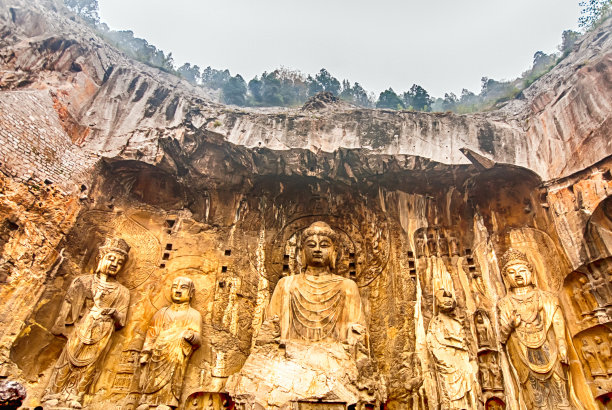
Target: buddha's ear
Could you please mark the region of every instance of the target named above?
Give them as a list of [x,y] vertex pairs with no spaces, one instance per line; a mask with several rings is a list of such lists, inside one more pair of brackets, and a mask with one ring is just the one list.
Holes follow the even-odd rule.
[[330,258],[330,267],[332,272],[336,273],[336,268],[337,264],[340,254],[337,247],[334,243],[333,250],[333,251]]

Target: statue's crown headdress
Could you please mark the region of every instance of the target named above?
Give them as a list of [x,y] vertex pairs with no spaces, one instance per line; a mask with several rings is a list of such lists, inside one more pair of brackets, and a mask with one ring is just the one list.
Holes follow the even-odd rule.
[[131,248],[129,244],[124,240],[120,238],[106,238],[105,243],[100,247],[100,251],[105,252],[113,251],[124,254],[126,256],[128,255]]
[[533,271],[532,266],[525,254],[515,249],[511,248],[505,252],[501,258],[500,263],[502,273],[504,273],[507,266],[514,263],[524,263],[528,267],[530,271]]

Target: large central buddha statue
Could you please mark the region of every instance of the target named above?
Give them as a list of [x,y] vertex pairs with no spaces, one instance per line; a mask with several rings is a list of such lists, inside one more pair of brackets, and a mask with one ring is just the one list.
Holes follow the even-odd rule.
[[300,273],[282,278],[275,288],[254,346],[241,371],[228,378],[227,390],[237,403],[267,409],[284,408],[294,402],[327,402],[351,404],[375,403],[381,399],[381,386],[370,357],[368,337],[358,287],[354,281],[335,274],[337,256],[336,245],[337,235],[329,225],[323,222],[315,222],[302,232],[301,251],[303,265]]
[[356,329],[357,333],[364,328],[360,296],[355,282],[335,274],[336,252],[335,246],[336,234],[329,225],[323,222],[315,222],[303,232],[302,257],[304,264],[301,274],[284,277],[277,284],[266,313],[267,318],[279,317],[281,343],[290,340],[347,342],[350,329]]

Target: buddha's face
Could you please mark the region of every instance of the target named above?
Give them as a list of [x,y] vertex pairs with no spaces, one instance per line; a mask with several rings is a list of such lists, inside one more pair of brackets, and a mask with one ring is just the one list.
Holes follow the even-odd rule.
[[506,267],[506,274],[509,285],[513,288],[518,288],[528,286],[532,284],[532,274],[528,266],[524,263],[520,262],[516,262],[511,264]]
[[179,277],[174,280],[171,287],[171,298],[173,302],[181,304],[189,302],[191,298],[192,288],[192,283],[186,278]]
[[97,272],[111,276],[117,275],[121,270],[125,264],[126,260],[126,256],[121,253],[114,251],[108,251],[102,254],[98,265]]
[[326,266],[332,266],[332,258],[334,254],[334,245],[331,239],[325,235],[315,234],[306,238],[304,245],[304,249],[305,261],[307,266],[317,266],[321,267]]

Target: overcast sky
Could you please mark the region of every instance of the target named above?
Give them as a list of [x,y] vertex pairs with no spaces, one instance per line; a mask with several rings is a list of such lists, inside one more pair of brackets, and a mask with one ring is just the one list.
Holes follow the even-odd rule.
[[435,96],[441,96],[450,90],[458,95],[463,87],[479,93],[481,76],[497,79],[514,79],[531,66],[533,54],[537,51],[553,52],[561,41],[561,32],[566,29],[576,29],[580,8],[576,0],[301,0],[99,0],[101,19],[115,30],[131,30],[165,52],[172,52],[176,64],[181,65],[187,61],[200,66],[231,70],[232,75],[241,74],[247,81],[257,74],[283,66],[312,74],[324,67],[340,80],[349,79],[376,93],[391,87],[398,93],[407,90],[415,82]]

